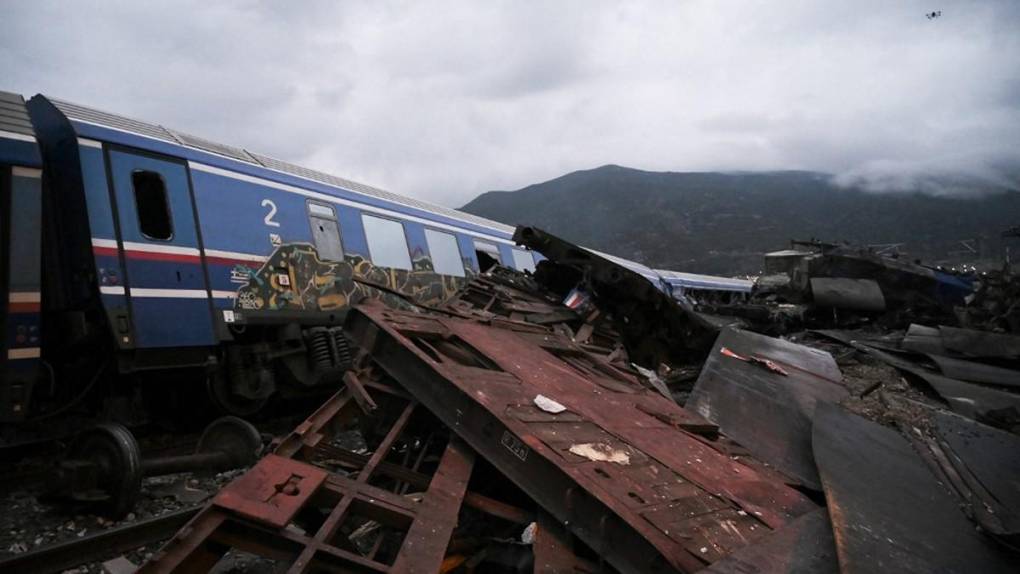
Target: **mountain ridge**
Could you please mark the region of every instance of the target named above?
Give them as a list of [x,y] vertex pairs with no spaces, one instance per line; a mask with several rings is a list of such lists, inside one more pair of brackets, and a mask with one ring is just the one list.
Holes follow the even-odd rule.
[[[576,171],[513,191],[488,191],[461,207],[463,211],[509,224],[535,225],[571,241],[657,267],[691,272],[735,275],[758,273],[764,252],[788,247],[790,239],[814,238],[863,244],[904,243],[909,255],[933,264],[980,260],[989,265],[1002,258],[1004,247],[1001,231],[1020,222],[1020,191],[974,183],[975,197],[937,196],[916,191],[878,192],[836,185],[831,174],[804,170],[717,172],[655,172],[609,164],[592,169]],[[959,241],[968,240],[981,253],[953,253],[968,250]]]

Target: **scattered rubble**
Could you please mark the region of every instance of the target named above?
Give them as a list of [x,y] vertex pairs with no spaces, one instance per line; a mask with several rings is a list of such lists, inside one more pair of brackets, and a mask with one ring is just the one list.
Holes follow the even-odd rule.
[[[861,250],[812,242],[768,260],[769,275],[748,301],[675,300],[635,269],[532,228],[518,228],[516,239],[546,256],[532,276],[500,268],[472,279],[458,295],[438,308],[410,305],[398,310],[370,301],[351,310],[343,328],[358,352],[340,390],[300,424],[278,438],[251,469],[218,475],[213,483],[145,478],[137,519],[153,515],[146,502],[153,497],[174,508],[203,503],[186,525],[157,551],[136,552],[87,570],[141,567],[140,572],[589,572],[1012,572],[1020,559],[1020,341],[1011,319],[1017,296],[998,278],[981,282],[972,296],[970,280]],[[52,512],[53,524],[36,528],[12,517],[0,542],[10,554],[78,536],[85,524]],[[8,503],[15,507],[41,504],[24,496]],[[28,537],[50,530],[60,533],[36,543]]]

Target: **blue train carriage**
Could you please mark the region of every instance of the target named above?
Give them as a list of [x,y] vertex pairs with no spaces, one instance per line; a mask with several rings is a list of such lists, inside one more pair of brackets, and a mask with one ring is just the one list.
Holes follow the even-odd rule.
[[691,302],[703,302],[730,303],[740,300],[745,300],[751,293],[754,282],[746,279],[730,278],[674,271],[666,270],[655,270],[674,298]]
[[53,182],[54,208],[46,220],[56,231],[47,270],[60,286],[50,309],[81,327],[61,348],[104,345],[114,348],[118,373],[157,380],[160,373],[192,371],[207,377],[212,396],[229,411],[243,415],[257,410],[274,391],[299,392],[338,378],[351,357],[340,328],[346,308],[366,297],[378,297],[393,305],[432,304],[451,296],[470,276],[498,263],[525,271],[535,268],[536,256],[511,242],[513,228],[165,128],[38,95],[28,105]]
[[0,421],[19,421],[27,417],[30,394],[41,375],[41,272],[40,268],[42,193],[42,161],[24,101],[20,95],[0,91],[0,296],[7,306],[0,320],[0,331],[4,334],[0,357]]

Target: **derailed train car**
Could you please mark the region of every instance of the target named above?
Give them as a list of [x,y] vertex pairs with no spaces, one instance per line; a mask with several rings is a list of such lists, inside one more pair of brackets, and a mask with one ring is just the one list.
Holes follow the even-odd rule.
[[198,378],[207,381],[211,394],[226,410],[241,414],[256,411],[275,391],[298,392],[315,387],[344,369],[351,355],[339,327],[346,309],[364,297],[376,296],[397,305],[437,303],[454,292],[466,278],[497,263],[521,270],[534,269],[537,256],[511,242],[513,228],[313,171],[238,148],[221,145],[157,126],[37,95],[25,104],[20,96],[5,94],[0,119],[0,181],[3,185],[4,281],[8,302],[0,418],[15,421],[70,404],[97,384],[173,385]]
[[[188,382],[202,382],[221,409],[242,416],[259,410],[274,393],[302,394],[339,379],[352,357],[340,328],[347,308],[369,296],[396,306],[438,303],[453,294],[470,276],[496,264],[531,271],[542,257],[512,242],[514,228],[472,215],[418,201],[251,152],[146,123],[40,95],[25,102],[20,95],[2,94],[0,98],[1,276],[8,303],[3,322],[4,362],[0,372],[0,422],[39,419],[76,405],[85,397],[120,397],[118,405],[131,411],[138,392],[174,393]],[[661,273],[634,262],[606,256],[640,274],[667,294],[678,287]]]

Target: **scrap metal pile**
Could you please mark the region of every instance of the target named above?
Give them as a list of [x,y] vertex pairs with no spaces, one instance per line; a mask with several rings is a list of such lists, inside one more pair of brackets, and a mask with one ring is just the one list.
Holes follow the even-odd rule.
[[393,309],[376,302],[352,309],[344,330],[359,352],[341,390],[215,497],[142,567],[143,572],[207,571],[229,553],[244,552],[264,557],[277,571],[414,572],[1016,572],[1020,542],[1020,439],[1018,430],[1020,337],[946,327],[913,326],[903,335],[826,330],[780,339],[744,329],[671,298],[631,270],[537,230],[521,227],[515,239],[548,257],[532,276],[501,269],[476,278],[452,300],[437,308]]

